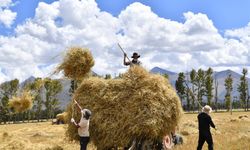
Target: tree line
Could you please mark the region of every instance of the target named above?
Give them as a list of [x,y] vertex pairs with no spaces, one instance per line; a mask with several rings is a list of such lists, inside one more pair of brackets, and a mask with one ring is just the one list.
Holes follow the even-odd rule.
[[[233,86],[233,79],[231,74],[229,74],[224,81],[224,85],[226,92],[223,103],[219,103],[218,90],[218,80],[214,77],[214,73],[212,68],[208,68],[207,70],[198,69],[198,72],[194,69],[188,74],[183,73],[185,72],[180,72],[177,79],[175,83],[175,87],[178,95],[179,95],[182,104],[185,110],[190,111],[200,110],[202,106],[206,104],[212,106],[216,111],[219,109],[226,109],[228,112],[232,107],[237,108],[242,108],[246,111],[248,111],[250,97],[249,92],[247,76],[248,71],[245,67],[242,71],[242,75],[240,78],[240,82],[237,87],[238,96],[232,96]],[[237,97],[239,99],[237,102]]]
[[[2,96],[0,106],[0,123],[3,122],[3,123],[12,122],[17,122],[27,120],[37,120],[38,122],[42,119],[49,119],[54,118],[57,113],[62,112],[59,108],[59,101],[56,96],[62,89],[62,86],[59,80],[53,80],[49,78],[41,79],[43,78],[36,78],[34,82],[30,83],[28,83],[22,88],[20,88],[20,84],[18,79],[15,79],[1,84],[1,94]],[[14,96],[18,96],[22,91],[30,91],[31,94],[33,98],[33,107],[29,110],[19,113],[20,112],[15,112],[15,110],[10,107],[9,104],[10,99]],[[43,100],[42,95],[43,97],[43,93],[45,93],[45,100]]]

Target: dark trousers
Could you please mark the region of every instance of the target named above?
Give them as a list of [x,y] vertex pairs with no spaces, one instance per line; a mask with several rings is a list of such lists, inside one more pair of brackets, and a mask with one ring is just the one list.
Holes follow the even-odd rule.
[[205,141],[206,141],[208,145],[208,149],[211,150],[213,150],[213,141],[212,137],[211,132],[207,132],[205,133],[199,133],[199,137],[197,150],[202,150],[202,147]]
[[80,137],[80,150],[87,150],[87,145],[89,142],[90,138],[88,137]]

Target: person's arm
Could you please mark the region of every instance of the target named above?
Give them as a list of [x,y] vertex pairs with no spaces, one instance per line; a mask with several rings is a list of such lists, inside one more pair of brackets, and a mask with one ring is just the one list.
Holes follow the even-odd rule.
[[80,127],[79,124],[76,123],[74,119],[75,118],[71,118],[71,122],[78,128]]
[[127,55],[128,54],[124,53],[124,65],[128,66],[129,64],[130,66],[130,62],[126,62],[126,59]]
[[210,116],[209,117],[211,127],[215,128],[215,126]]

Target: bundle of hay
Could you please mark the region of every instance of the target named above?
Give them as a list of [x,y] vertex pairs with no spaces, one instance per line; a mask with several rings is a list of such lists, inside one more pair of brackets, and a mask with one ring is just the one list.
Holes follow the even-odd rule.
[[[104,149],[116,146],[121,147],[127,146],[132,139],[139,138],[162,139],[162,137],[174,130],[177,125],[178,125],[182,112],[180,101],[175,91],[166,79],[160,75],[151,74],[140,66],[134,66],[129,69],[128,72],[123,75],[121,79],[115,79],[105,80],[100,78],[92,77],[84,80],[75,93],[73,98],[77,100],[80,105],[84,108],[90,109],[93,113],[90,124],[90,132],[91,138],[95,145],[100,149]],[[77,129],[74,125],[69,124],[66,134],[71,140],[78,140]],[[78,110],[73,112],[69,106],[68,111],[68,115],[71,116],[74,112],[74,117],[78,122],[80,119],[80,114]]]
[[69,78],[72,79],[81,79],[88,75],[90,73],[91,69],[94,65],[94,60],[91,53],[88,49],[86,49],[79,47],[70,47],[63,61],[57,68],[55,72],[56,73],[63,71],[64,75]]
[[15,96],[11,99],[10,100],[8,104],[11,109],[12,107],[15,111],[16,112],[20,113],[25,111],[31,109],[33,104],[33,98],[29,92],[25,91],[25,93],[24,91],[20,97],[15,97]]
[[56,117],[57,122],[60,122],[65,123],[67,119],[67,112],[62,112],[64,113],[57,114]]

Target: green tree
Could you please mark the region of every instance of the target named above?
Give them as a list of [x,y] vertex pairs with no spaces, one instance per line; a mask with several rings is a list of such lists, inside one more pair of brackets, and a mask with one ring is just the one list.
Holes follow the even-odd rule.
[[106,74],[105,77],[105,79],[111,79],[111,74]]
[[217,113],[218,105],[218,81],[215,76],[215,83],[214,81],[215,89],[215,110]]
[[197,99],[200,105],[201,103],[202,105],[203,96],[204,96],[206,91],[205,88],[205,71],[204,71],[201,69],[199,69],[197,73],[196,79],[195,82],[196,80],[195,84],[197,88]]
[[184,84],[185,82],[185,76],[183,72],[181,72],[180,74],[179,72],[178,78],[175,83],[175,85],[177,93],[179,96],[181,100],[181,102],[182,104],[185,97],[185,93],[186,89]]
[[166,77],[164,78],[169,79],[169,75],[165,73],[164,75],[163,73],[163,77]]
[[[34,102],[33,111],[36,113],[34,113],[38,122],[40,121],[41,117],[43,103],[41,95],[42,93],[44,83],[43,79],[39,78],[36,78],[34,82],[27,85],[26,88],[27,89],[31,91],[32,91],[32,95],[34,96]],[[29,111],[28,114],[28,121],[30,117],[30,112],[31,114],[33,113]]]
[[207,104],[210,105],[211,105],[211,101],[213,97],[213,88],[214,90],[213,85],[213,72],[212,68],[210,68],[206,71],[205,84],[205,93],[207,94],[205,94],[207,98]]
[[188,73],[186,73],[186,79],[184,83],[185,83],[185,96],[187,104],[187,110],[190,111],[190,102],[191,98],[190,100],[191,93],[190,95],[190,89],[188,85],[190,83],[188,75]]
[[233,77],[232,79],[231,74],[229,74],[227,78],[225,80],[224,87],[225,85],[226,92],[225,96],[225,100],[227,111],[229,111],[231,103],[232,96],[231,93],[233,89],[233,85],[232,87],[233,83]]
[[62,86],[60,82],[61,81],[55,80],[53,80],[49,78],[46,78],[44,82],[44,86],[46,90],[46,99],[45,103],[47,119],[50,119],[54,117],[54,113],[58,106],[59,102],[57,98],[56,97],[57,94],[62,90]]
[[242,103],[245,110],[246,112],[248,108],[248,106],[247,108],[248,104],[248,98],[249,100],[248,95],[248,82],[246,77],[248,72],[249,71],[245,68],[243,68],[242,74],[243,74],[240,79],[240,84],[239,84],[237,89],[240,94],[240,99]]
[[4,122],[6,123],[7,121],[12,120],[12,115],[11,111],[8,107],[8,103],[10,98],[11,98],[17,94],[17,91],[19,87],[19,81],[18,79],[14,79],[14,80],[9,81],[2,84],[0,88],[4,91],[2,92],[3,96],[1,100],[2,104],[1,102],[2,108],[0,108],[4,111],[2,118],[4,118]]
[[[199,107],[200,107],[201,107],[203,96],[204,96],[206,91],[205,86],[205,71],[204,71],[201,69],[200,69],[196,72],[193,68],[190,74],[190,78],[192,86],[192,91],[190,90],[192,92],[190,92],[192,100],[192,104],[193,110],[194,112],[195,102],[196,100],[197,102]],[[200,108],[199,108],[199,110],[202,109]]]
[[1,85],[1,89],[3,90],[3,95],[7,96],[8,98],[12,98],[10,97],[15,96],[19,87],[19,80],[17,79],[13,79],[15,80],[12,80],[8,82],[6,82]]
[[193,112],[195,108],[195,104],[196,94],[195,94],[197,90],[195,86],[196,79],[197,73],[195,69],[192,69],[191,73],[190,71],[190,81],[192,85],[191,89],[193,90],[189,90],[190,96],[191,94],[192,102],[192,108]]

